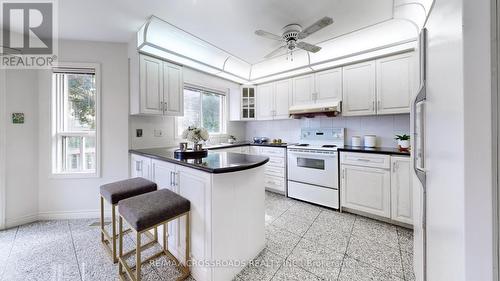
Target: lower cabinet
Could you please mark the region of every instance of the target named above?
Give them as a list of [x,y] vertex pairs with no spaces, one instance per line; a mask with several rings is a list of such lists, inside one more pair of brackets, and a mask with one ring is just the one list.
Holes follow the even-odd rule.
[[344,207],[350,208],[387,218],[390,218],[391,214],[390,177],[390,171],[385,169],[377,168],[352,166],[348,165],[344,165],[342,168],[342,179],[341,183],[342,205]]
[[411,174],[410,157],[401,157],[393,156],[391,159],[391,209],[391,217],[393,220],[409,224],[413,224],[413,204],[411,182]]
[[131,154],[130,157],[130,176],[131,178],[140,177],[151,180],[152,176],[151,175],[151,159],[149,158],[133,154]]
[[355,210],[407,224],[413,224],[412,207],[412,188],[410,178],[410,157],[369,154],[361,153],[341,152],[341,185],[340,189],[341,195],[341,206],[353,210]]

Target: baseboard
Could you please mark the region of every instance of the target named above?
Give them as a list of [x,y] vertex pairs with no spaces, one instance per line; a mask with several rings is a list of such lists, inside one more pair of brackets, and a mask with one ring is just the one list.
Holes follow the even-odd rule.
[[[5,229],[10,228],[21,225],[30,223],[41,220],[54,220],[77,219],[83,219],[100,218],[100,209],[90,210],[66,211],[53,211],[41,212],[37,214],[33,214],[22,216],[17,218],[9,219],[7,218],[5,225]],[[105,209],[105,218],[111,218],[111,210]]]
[[38,220],[38,214],[29,214],[31,215],[27,215],[16,218],[11,219],[7,218],[6,220],[5,227],[6,229],[17,226],[25,224],[34,222]]
[[[91,209],[89,210],[66,211],[53,211],[41,212],[37,215],[39,220],[54,220],[75,219],[79,219],[100,218],[100,209]],[[105,218],[111,217],[111,210],[105,210]]]

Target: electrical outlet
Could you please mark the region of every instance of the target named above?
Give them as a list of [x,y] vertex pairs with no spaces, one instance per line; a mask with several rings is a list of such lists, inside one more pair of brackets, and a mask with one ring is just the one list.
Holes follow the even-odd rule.
[[163,133],[161,129],[154,129],[154,136],[157,137],[162,137],[163,135]]
[[136,129],[136,137],[142,137],[143,133],[143,130],[141,129]]

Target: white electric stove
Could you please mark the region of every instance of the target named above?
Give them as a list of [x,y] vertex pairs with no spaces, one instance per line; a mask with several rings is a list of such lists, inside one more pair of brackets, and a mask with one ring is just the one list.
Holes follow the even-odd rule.
[[289,146],[287,150],[288,166],[288,196],[297,199],[336,209],[339,208],[338,158],[337,148],[344,146],[344,128],[323,128],[319,129],[301,129],[301,143],[296,145]]

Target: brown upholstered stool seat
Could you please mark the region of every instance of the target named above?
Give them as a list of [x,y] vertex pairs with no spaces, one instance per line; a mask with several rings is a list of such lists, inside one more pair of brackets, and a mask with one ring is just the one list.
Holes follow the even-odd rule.
[[119,213],[132,228],[139,232],[169,220],[190,211],[190,202],[183,197],[167,189],[162,189],[119,201],[118,206]]
[[111,204],[117,204],[121,200],[131,197],[157,190],[157,184],[143,178],[138,177],[135,178],[119,181],[103,185],[100,188],[100,194]]

